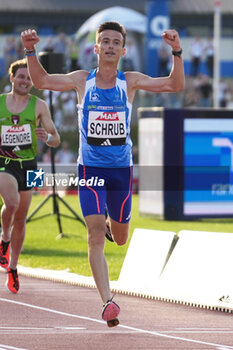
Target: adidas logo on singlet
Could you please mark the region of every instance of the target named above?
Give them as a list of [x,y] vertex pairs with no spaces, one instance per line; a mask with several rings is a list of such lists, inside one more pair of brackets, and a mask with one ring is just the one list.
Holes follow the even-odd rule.
[[13,152],[20,151],[21,150],[19,146],[16,146],[13,150]]
[[101,145],[106,146],[111,145],[111,143],[109,139],[107,139],[102,143],[101,144]]

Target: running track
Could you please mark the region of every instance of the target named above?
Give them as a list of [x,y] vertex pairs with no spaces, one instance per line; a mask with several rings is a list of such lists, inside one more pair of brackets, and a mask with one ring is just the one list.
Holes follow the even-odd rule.
[[165,350],[196,350],[209,349],[228,350],[233,349],[233,314],[195,308],[187,306],[139,298],[123,295],[116,295],[115,299],[121,307],[120,326],[109,329],[101,319],[101,312],[102,306],[96,290],[20,276],[21,289],[17,295],[10,294],[5,288],[5,272],[0,272],[0,350],[55,350],[59,349],[72,350],[148,350],[152,349]]

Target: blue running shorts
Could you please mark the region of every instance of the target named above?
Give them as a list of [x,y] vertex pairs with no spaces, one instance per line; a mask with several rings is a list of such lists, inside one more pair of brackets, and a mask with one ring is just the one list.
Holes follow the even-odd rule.
[[82,211],[84,217],[91,215],[105,215],[105,207],[107,206],[108,215],[114,220],[120,223],[129,223],[131,216],[132,190],[133,174],[133,167],[117,168],[102,168],[80,165],[78,166],[79,178],[79,198]]

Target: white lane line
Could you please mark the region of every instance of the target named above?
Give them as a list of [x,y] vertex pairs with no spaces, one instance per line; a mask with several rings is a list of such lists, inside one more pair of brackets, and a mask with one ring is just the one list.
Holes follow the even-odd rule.
[[87,328],[81,327],[62,327],[58,326],[52,327],[24,327],[26,326],[20,327],[2,326],[0,326],[0,331],[1,329],[6,330],[83,330]]
[[[158,333],[160,332],[146,330],[138,328],[120,324],[118,327],[129,330],[135,331],[141,333],[152,335],[159,337],[177,340],[192,343],[204,345],[212,346],[216,348],[225,348],[225,350],[229,350],[233,349],[233,347],[231,346],[209,342],[199,341],[201,340],[196,340],[180,337],[178,337],[166,334]],[[76,315],[47,308],[34,305],[21,302],[2,298],[0,298],[0,301],[6,302],[23,306],[30,308],[48,312],[57,314],[69,317],[90,321],[103,324],[107,324],[105,322],[100,320],[88,317]]]
[[0,335],[3,334],[3,335],[12,334],[21,334],[34,335],[47,334],[45,335],[52,334],[71,334],[75,332],[77,334],[78,331],[82,331],[82,332],[87,329],[83,327],[33,327],[12,327],[8,326],[10,327],[0,327]]
[[[44,331],[48,332],[65,331],[70,331],[85,330],[85,333],[89,332],[103,332],[101,331],[91,331],[84,327],[56,327],[58,326],[52,327],[28,327],[24,326],[22,327],[0,326],[0,333],[5,334],[5,332],[9,331],[10,332],[14,331],[25,332],[23,333],[34,331],[40,331],[38,332]],[[185,334],[216,334],[232,334],[233,332],[233,331],[215,331],[211,332],[205,331],[202,332],[198,331],[187,331],[183,332],[183,331],[162,330],[161,330],[156,331],[162,334],[178,334],[176,333]],[[138,331],[132,331],[122,331],[122,333],[138,333]],[[118,330],[119,326],[118,328],[114,328],[114,329],[117,333],[121,332]]]
[[231,327],[178,327],[174,329],[179,330],[201,330],[199,331],[204,330],[209,330],[213,331],[218,330],[233,330],[233,328]]
[[206,331],[208,330],[200,331],[202,330],[198,331],[194,331],[190,330],[190,331],[187,330],[183,331],[167,330],[168,331],[164,330],[159,331],[157,332],[164,333],[181,334],[231,334],[233,333],[233,329],[232,331],[218,331],[220,330],[212,331]]
[[138,330],[138,332],[145,333],[152,335],[154,335],[166,338],[183,341],[193,343],[204,345],[212,346],[217,348],[218,347],[226,347],[226,349],[224,350],[228,350],[233,349],[233,347],[231,346],[226,345],[207,342],[196,340],[180,337],[172,336],[165,334],[163,334],[156,332],[144,330],[133,327],[121,325],[119,325],[123,328],[125,328],[133,330]]
[[20,348],[7,345],[1,344],[0,345],[0,350],[27,350],[25,349]]
[[[20,332],[15,331],[14,334],[14,335],[18,334],[19,335],[31,335],[29,336],[36,335],[54,335],[61,334],[59,335],[70,334],[74,334],[73,332],[58,333],[52,332],[38,332],[34,331]],[[81,330],[75,332],[75,335],[80,334],[84,335],[87,334],[102,334],[100,335],[106,334],[110,334],[109,332],[108,328],[107,330],[83,330],[81,333]],[[114,330],[110,332],[112,333],[111,334],[120,335],[134,335],[139,333],[135,331],[119,330]],[[5,331],[4,333],[0,332],[0,336],[1,334],[6,335],[10,335],[13,333],[9,331]]]
[[23,306],[39,310],[44,311],[45,311],[61,315],[80,319],[85,320],[92,321],[104,324],[106,324],[106,322],[101,320],[91,318],[83,316],[76,315],[51,309],[34,305],[12,300],[1,298],[0,297],[0,301],[6,302]]

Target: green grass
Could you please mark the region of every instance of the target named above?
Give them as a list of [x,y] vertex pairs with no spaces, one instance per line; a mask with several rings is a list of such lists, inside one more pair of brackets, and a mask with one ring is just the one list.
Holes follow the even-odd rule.
[[[60,239],[57,239],[59,232],[55,214],[50,216],[29,222],[27,226],[26,238],[24,244],[24,249],[20,257],[19,264],[25,266],[46,268],[48,269],[63,270],[67,269],[71,272],[83,275],[90,276],[91,272],[88,261],[87,248],[87,236],[85,227],[78,221],[63,217],[61,218],[64,237]],[[233,232],[233,219],[217,219],[193,221],[165,221],[151,216],[139,215],[138,208],[138,196],[134,195],[133,200],[132,217],[130,229],[130,238],[135,228],[143,228],[178,232],[183,229],[192,230],[222,232]],[[130,240],[124,247],[119,247],[115,244],[106,241],[105,252],[109,267],[110,280],[115,280],[118,278]],[[82,216],[77,196],[65,196],[65,201],[77,212],[80,217]],[[35,218],[48,213],[52,213],[52,198],[39,211]],[[44,196],[34,195],[29,214],[43,201]],[[70,215],[70,212],[65,208],[63,204],[60,204],[60,213]]]

